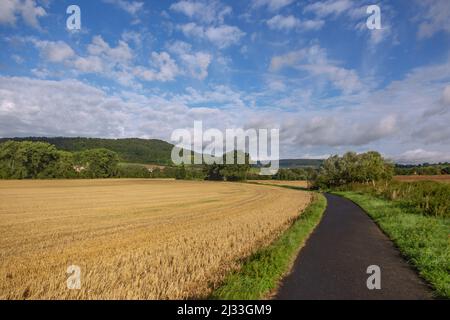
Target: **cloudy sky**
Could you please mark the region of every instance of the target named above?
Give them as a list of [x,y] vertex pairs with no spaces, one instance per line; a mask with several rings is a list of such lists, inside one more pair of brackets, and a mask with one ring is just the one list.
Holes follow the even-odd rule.
[[[195,120],[203,120],[205,128],[280,128],[281,158],[320,157],[352,150],[359,151],[378,150],[387,156],[402,162],[450,161],[450,0],[384,1],[336,0],[315,1],[273,0],[227,1],[223,0],[141,1],[111,0],[86,1],[26,0],[0,0],[0,136],[82,136],[115,138],[128,137],[159,138],[169,141],[173,129],[192,128]],[[67,6],[77,4],[81,10],[81,30],[73,33],[66,28]],[[382,30],[369,30],[366,25],[368,5],[377,4],[381,8]]]

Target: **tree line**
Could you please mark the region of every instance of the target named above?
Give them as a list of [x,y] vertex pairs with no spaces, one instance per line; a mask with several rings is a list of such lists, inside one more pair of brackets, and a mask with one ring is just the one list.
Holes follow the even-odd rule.
[[[120,158],[117,153],[105,148],[97,148],[74,152],[62,151],[50,143],[29,141],[14,141],[10,140],[0,144],[0,179],[61,179],[84,178],[173,178],[184,180],[238,181],[264,179],[283,180],[307,180],[317,188],[330,188],[345,185],[351,183],[374,183],[381,180],[391,180],[394,174],[399,174],[399,170],[409,170],[430,173],[429,168],[439,168],[440,172],[445,173],[448,167],[446,163],[436,166],[402,167],[388,162],[376,151],[359,154],[350,151],[342,156],[333,156],[323,162],[320,168],[307,168],[279,169],[274,176],[259,176],[259,168],[251,165],[249,155],[234,151],[232,155],[235,164],[226,164],[226,154],[222,159],[224,164],[217,163],[197,166],[193,165],[169,166],[162,168],[155,168],[150,170],[143,165],[127,163],[120,163]],[[242,155],[245,160],[243,164],[237,164],[237,158]]]
[[108,178],[117,176],[119,159],[116,153],[106,149],[94,149],[73,153],[59,150],[53,145],[47,143],[26,141],[21,142],[13,141],[8,141],[0,145],[0,178],[5,179],[42,179],[63,178],[67,179],[74,178]]

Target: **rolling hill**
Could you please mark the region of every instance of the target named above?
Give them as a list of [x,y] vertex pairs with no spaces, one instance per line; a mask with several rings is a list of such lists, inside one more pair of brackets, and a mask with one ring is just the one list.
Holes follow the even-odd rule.
[[[105,148],[115,152],[119,155],[121,161],[128,163],[167,165],[172,163],[171,158],[172,144],[162,140],[152,139],[141,139],[137,138],[115,139],[87,138],[76,137],[26,137],[22,138],[0,138],[0,143],[10,140],[19,141],[23,141],[46,142],[56,146],[58,149],[71,152],[76,152],[98,148]],[[280,168],[293,168],[320,167],[324,160],[313,159],[280,159]]]
[[56,146],[58,149],[73,152],[81,151],[98,148],[105,148],[115,152],[119,155],[121,161],[133,163],[155,164],[168,165],[171,163],[171,153],[173,145],[165,141],[153,139],[139,139],[135,138],[125,139],[76,138],[58,137],[53,138],[43,137],[27,137],[25,138],[1,138],[0,143],[10,140],[19,141],[33,141],[46,142]]

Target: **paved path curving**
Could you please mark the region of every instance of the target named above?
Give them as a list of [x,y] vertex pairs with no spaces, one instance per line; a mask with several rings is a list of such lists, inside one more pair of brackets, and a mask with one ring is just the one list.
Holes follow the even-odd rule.
[[[432,299],[432,293],[429,287],[422,281],[414,270],[407,264],[393,244],[361,208],[349,200],[333,195],[327,195],[328,205],[322,220],[305,245],[296,260],[291,274],[284,279],[275,298],[288,300],[309,299]],[[378,265],[381,269],[381,290],[369,290],[366,284],[368,277],[367,268],[372,265]]]

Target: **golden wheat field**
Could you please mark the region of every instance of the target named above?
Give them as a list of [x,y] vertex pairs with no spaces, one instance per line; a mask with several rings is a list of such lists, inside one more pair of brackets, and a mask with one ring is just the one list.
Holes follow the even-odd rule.
[[261,184],[275,185],[284,186],[288,186],[297,187],[306,188],[308,187],[308,183],[309,182],[300,180],[298,181],[276,180],[250,180],[249,182]]
[[[207,297],[211,290],[221,282],[227,273],[239,267],[239,262],[260,247],[268,244],[287,228],[310,201],[310,193],[268,186],[234,183],[138,180],[73,180],[69,181],[0,181],[0,299],[179,299]],[[67,268],[71,265],[79,266],[81,271],[81,290],[71,290],[67,289]]]

